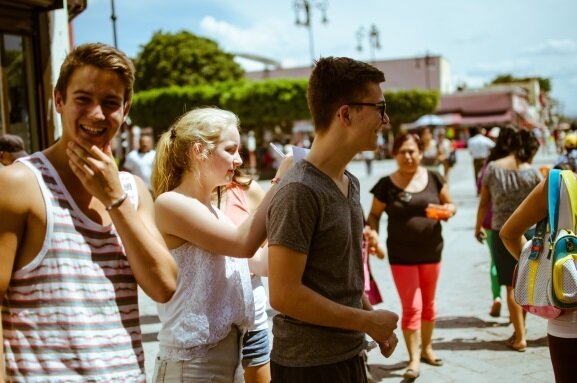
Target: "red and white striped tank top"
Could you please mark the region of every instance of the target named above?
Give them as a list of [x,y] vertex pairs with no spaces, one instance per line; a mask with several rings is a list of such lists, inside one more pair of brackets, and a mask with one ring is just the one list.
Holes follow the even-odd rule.
[[[119,238],[113,225],[103,226],[89,219],[78,207],[64,186],[58,174],[42,153],[37,153],[21,161],[35,173],[45,202],[46,212],[46,234],[41,251],[30,264],[13,272],[2,312],[7,381],[32,383],[37,382],[61,383],[86,382],[145,382],[144,363],[139,317],[137,286]],[[138,195],[133,176],[123,172],[119,176],[132,204],[138,205]]]

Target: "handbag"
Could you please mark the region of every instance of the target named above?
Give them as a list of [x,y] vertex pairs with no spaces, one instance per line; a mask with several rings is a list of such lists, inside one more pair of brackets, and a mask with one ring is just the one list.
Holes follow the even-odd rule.
[[372,273],[371,274],[369,270],[370,282],[369,280],[370,286],[370,288],[367,294],[368,296],[369,302],[373,305],[378,304],[383,302],[383,300],[376,282],[373,278]]
[[[525,311],[547,319],[552,319],[561,315],[562,310],[553,304],[551,283],[552,267],[551,252],[553,239],[556,235],[559,207],[561,175],[559,169],[554,169],[549,172],[548,195],[548,214],[544,219],[537,223],[534,237],[524,245],[514,272],[514,299]],[[547,233],[547,222],[550,226]]]

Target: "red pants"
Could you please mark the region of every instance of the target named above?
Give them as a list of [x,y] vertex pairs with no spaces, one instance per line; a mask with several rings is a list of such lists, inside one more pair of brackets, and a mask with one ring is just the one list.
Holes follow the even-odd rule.
[[417,330],[421,328],[421,320],[430,321],[434,321],[436,317],[435,298],[436,289],[440,270],[440,263],[428,263],[430,264],[407,265],[391,265],[391,270],[396,287],[400,297],[403,312],[402,319],[402,330]]

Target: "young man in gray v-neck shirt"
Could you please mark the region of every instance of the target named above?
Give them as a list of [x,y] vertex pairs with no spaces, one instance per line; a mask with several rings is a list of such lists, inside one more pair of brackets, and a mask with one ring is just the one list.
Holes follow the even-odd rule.
[[383,310],[373,310],[364,293],[363,267],[361,254],[362,234],[364,224],[357,177],[346,171],[346,166],[359,151],[376,150],[378,134],[389,121],[380,84],[384,79],[383,73],[369,64],[346,58],[329,57],[318,60],[310,78],[307,97],[315,128],[315,137],[310,153],[284,176],[270,205],[267,222],[269,249],[269,284],[271,305],[280,312],[273,320],[273,347],[271,357],[272,382],[365,382],[366,378],[361,352],[367,347],[366,333],[377,342],[384,356],[389,357],[397,345],[396,329],[398,317],[395,313]]

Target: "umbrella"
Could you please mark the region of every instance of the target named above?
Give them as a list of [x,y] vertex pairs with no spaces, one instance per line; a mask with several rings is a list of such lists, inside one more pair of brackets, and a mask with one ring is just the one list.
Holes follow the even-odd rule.
[[417,120],[413,123],[415,127],[434,126],[442,126],[446,125],[446,122],[440,117],[436,115],[423,115]]

